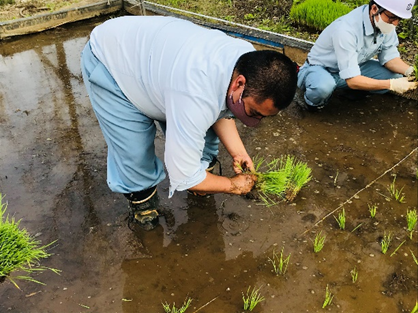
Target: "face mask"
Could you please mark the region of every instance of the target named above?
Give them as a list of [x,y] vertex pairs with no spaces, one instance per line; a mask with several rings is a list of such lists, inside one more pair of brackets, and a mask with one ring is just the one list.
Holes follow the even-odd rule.
[[380,14],[377,16],[379,17],[379,21],[376,21],[376,17],[374,17],[374,21],[377,28],[384,34],[388,34],[392,32],[395,28],[396,26],[392,24],[387,23],[383,21]]
[[245,109],[244,104],[242,100],[242,92],[237,102],[234,102],[232,97],[233,93],[231,93],[227,98],[227,106],[234,116],[240,120],[241,122],[250,127],[254,127],[258,125],[260,121],[261,120],[254,117],[249,117],[245,111]]

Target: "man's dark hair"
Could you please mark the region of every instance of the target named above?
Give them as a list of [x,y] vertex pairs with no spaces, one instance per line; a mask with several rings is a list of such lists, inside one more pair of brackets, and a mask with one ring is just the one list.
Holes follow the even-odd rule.
[[270,50],[261,50],[259,51],[254,51],[243,54],[238,60],[234,69],[238,75],[244,75],[246,82],[243,97],[248,96],[254,97],[256,103],[260,103],[268,99],[272,99],[275,107],[280,110],[284,109],[290,104],[294,97],[296,89],[297,77],[297,72],[298,68],[296,63],[292,61],[285,55],[276,51]]

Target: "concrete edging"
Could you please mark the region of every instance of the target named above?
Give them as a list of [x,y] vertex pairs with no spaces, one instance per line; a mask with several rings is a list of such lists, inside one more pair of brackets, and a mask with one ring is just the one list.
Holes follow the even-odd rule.
[[123,7],[123,0],[111,0],[107,1],[104,1],[89,5],[73,8],[52,13],[48,13],[27,18],[23,18],[4,22],[0,22],[0,40],[3,39],[20,35],[24,35],[38,32],[57,27],[61,25],[91,18],[103,15],[119,12]]

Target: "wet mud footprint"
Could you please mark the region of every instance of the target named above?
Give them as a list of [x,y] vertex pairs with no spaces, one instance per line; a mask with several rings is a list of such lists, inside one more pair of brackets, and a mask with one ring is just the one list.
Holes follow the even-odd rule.
[[247,230],[249,226],[249,222],[244,218],[238,214],[234,212],[221,216],[224,218],[221,220],[220,227],[222,232],[228,233],[234,236],[238,235],[243,232]]

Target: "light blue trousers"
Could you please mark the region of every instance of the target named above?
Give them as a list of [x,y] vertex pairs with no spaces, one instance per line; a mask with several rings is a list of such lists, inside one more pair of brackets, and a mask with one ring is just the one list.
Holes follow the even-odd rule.
[[[93,55],[88,41],[81,55],[81,66],[83,78],[94,111],[108,147],[107,166],[107,182],[110,189],[115,192],[122,193],[128,193],[146,190],[156,185],[166,178],[163,162],[155,154],[155,147],[154,142],[156,131],[155,121],[146,116],[140,111],[128,100],[104,65]],[[202,157],[202,161],[210,162],[218,153],[219,139],[211,127],[205,137],[205,146]],[[165,122],[159,122],[164,134],[166,130]]]
[[[345,80],[340,78],[339,73],[331,73],[324,67],[316,65],[311,65],[306,62],[299,70],[297,86],[304,92],[304,98],[307,104],[313,106],[325,106],[331,97],[335,89],[349,89]],[[383,80],[388,79],[402,77],[402,75],[394,73],[382,66],[381,66],[379,62],[375,60],[370,60],[360,65],[361,75],[371,78]],[[387,89],[384,90],[372,91],[372,93],[384,93],[388,91]]]

